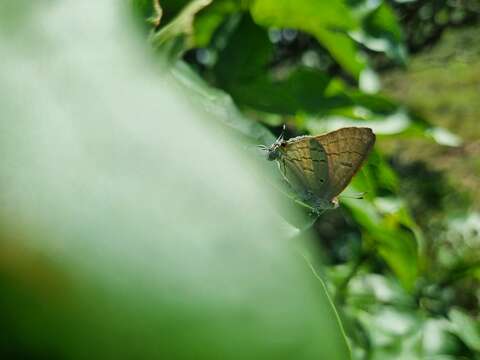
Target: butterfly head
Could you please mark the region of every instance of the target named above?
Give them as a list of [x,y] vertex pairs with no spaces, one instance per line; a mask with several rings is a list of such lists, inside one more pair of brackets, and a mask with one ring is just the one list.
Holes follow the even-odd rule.
[[266,151],[266,157],[268,161],[272,161],[280,158],[281,154],[281,147],[282,147],[284,143],[284,138],[285,126],[284,124],[282,132],[275,142],[269,146],[260,145],[259,147],[263,150]]

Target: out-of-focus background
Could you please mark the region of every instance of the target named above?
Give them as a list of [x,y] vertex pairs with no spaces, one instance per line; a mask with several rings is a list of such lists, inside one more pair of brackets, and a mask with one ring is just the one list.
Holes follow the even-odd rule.
[[[0,67],[2,152],[0,223],[0,297],[6,326],[0,333],[0,354],[8,358],[139,358],[308,359],[376,359],[480,359],[480,40],[480,3],[475,0],[131,0],[124,6],[67,1],[62,4],[46,1],[0,4],[0,53],[6,62]],[[277,187],[278,171],[255,150],[255,145],[270,145],[285,124],[288,136],[318,134],[346,126],[369,126],[378,135],[375,148],[340,200],[340,208],[325,212],[315,221]]]

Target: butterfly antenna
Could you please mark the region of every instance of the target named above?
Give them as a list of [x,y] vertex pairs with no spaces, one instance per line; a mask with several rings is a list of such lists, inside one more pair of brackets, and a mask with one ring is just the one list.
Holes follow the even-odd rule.
[[280,142],[284,140],[284,136],[286,131],[286,124],[283,124],[282,129],[282,131],[277,140],[277,142]]

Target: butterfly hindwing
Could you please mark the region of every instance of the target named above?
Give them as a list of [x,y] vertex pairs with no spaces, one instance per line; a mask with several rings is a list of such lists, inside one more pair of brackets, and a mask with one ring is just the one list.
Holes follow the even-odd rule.
[[350,128],[344,128],[327,134],[314,137],[314,139],[320,143],[325,150],[328,159],[329,179],[326,192],[321,195],[331,200],[343,191],[360,168],[363,162],[372,148],[375,141],[375,136],[370,128],[356,128],[352,127]]

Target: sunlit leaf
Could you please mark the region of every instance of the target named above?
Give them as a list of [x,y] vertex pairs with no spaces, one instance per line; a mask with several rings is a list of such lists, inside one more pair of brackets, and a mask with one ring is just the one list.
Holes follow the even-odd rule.
[[182,50],[185,50],[193,46],[193,41],[191,38],[194,32],[194,25],[193,25],[195,16],[198,12],[210,4],[213,0],[195,0],[186,5],[185,8],[170,22],[161,28],[161,30],[154,34],[151,39],[153,46],[158,48],[166,46],[167,42],[177,40],[178,37],[184,38],[185,44]]
[[466,344],[471,348],[476,351],[480,352],[480,322],[476,319],[459,309],[454,308],[449,311],[449,316],[452,326],[451,330]]

